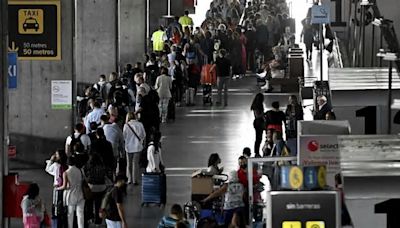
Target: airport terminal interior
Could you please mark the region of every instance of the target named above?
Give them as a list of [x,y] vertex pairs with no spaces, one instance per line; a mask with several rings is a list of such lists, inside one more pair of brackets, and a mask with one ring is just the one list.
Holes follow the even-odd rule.
[[81,228],[93,227],[150,228],[154,227],[305,228],[389,228],[400,227],[399,209],[400,201],[400,48],[397,34],[400,30],[400,4],[394,0],[83,0],[6,0],[0,2],[0,70],[1,81],[0,100],[0,184],[1,188],[0,227],[56,227]]

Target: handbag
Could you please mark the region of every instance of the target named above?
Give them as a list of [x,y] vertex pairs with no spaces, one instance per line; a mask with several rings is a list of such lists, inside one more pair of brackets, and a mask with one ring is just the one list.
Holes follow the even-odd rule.
[[47,227],[45,228],[50,227],[51,227],[51,220],[49,215],[46,210],[44,213],[44,215],[42,223],[42,227]]
[[[143,150],[140,152],[139,163],[140,168],[146,168],[148,164],[147,155],[147,147],[145,146],[143,146]],[[134,130],[128,123],[127,125],[137,138],[140,142],[141,142],[145,140],[141,139],[140,138]]]
[[83,196],[85,200],[89,200],[93,198],[93,194],[84,175],[83,174],[82,170],[80,170],[82,175],[82,188]]

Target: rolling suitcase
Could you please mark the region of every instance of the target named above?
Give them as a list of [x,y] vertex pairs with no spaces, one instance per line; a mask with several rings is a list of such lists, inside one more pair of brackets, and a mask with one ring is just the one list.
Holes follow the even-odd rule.
[[163,173],[143,173],[142,176],[142,206],[150,204],[157,204],[160,206],[162,206],[166,204],[166,175]]
[[208,102],[211,106],[212,104],[212,88],[211,84],[204,84],[203,87],[203,105],[207,104]]
[[175,103],[172,97],[169,101],[168,105],[167,114],[167,119],[169,120],[173,120],[174,122],[175,118]]
[[185,94],[185,101],[187,106],[191,106],[194,105],[194,95],[195,89],[190,87],[186,89]]

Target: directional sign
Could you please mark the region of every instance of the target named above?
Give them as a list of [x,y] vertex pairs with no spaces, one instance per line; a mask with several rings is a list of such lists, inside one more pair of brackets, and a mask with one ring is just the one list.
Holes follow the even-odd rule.
[[330,9],[329,5],[313,5],[312,8],[312,14],[311,23],[314,24],[329,24],[330,22]]
[[17,53],[15,52],[9,52],[8,55],[8,88],[11,89],[16,89],[17,87]]
[[18,60],[61,60],[61,17],[60,0],[45,0],[37,1],[15,0],[9,0],[8,10],[9,34],[9,47],[18,53]]

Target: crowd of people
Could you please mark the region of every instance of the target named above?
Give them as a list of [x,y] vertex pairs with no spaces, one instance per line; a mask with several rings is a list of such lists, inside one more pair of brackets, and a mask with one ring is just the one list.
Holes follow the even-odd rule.
[[[206,14],[206,19],[200,27],[193,28],[193,21],[186,10],[182,17],[177,17],[166,27],[161,26],[152,34],[152,52],[144,56],[144,63],[127,64],[121,73],[111,72],[108,78],[103,74],[99,76],[98,81],[84,90],[84,95],[78,98],[78,120],[73,133],[66,138],[65,147],[56,151],[46,163],[46,171],[54,177],[53,183],[54,191],[51,212],[59,227],[87,227],[89,223],[100,225],[105,220],[108,227],[128,227],[123,204],[126,192],[126,184],[139,185],[141,171],[162,173],[165,168],[161,153],[161,138],[160,125],[170,120],[175,120],[175,107],[194,104],[194,96],[200,83],[201,69],[206,64],[212,64],[212,70],[217,70],[218,104],[222,104],[222,90],[224,90],[224,106],[228,105],[228,85],[230,79],[244,76],[247,71],[255,71],[265,63],[273,69],[281,66],[282,55],[293,42],[289,27],[288,9],[285,0],[254,0],[250,2],[233,0],[213,0]],[[286,137],[295,137],[296,127],[295,121],[302,118],[302,108],[298,103],[296,97],[291,97],[285,114],[279,110],[279,102],[272,103],[273,110],[264,113],[263,94],[257,94],[251,107],[255,117],[256,141],[253,149],[256,156],[260,156],[260,148],[263,132],[267,130],[267,141],[263,149],[263,156],[283,155],[282,124],[286,124]],[[245,214],[235,208],[248,208],[248,202],[229,202],[238,199],[238,194],[247,189],[246,159],[250,154],[247,149],[243,156],[239,158],[240,170],[236,173],[230,173],[228,183],[215,194],[231,194],[225,202],[224,209],[227,214],[225,224],[230,227],[243,227]],[[46,213],[39,197],[39,187],[32,184],[21,205],[24,213],[24,227],[30,227],[43,222]],[[172,205],[171,214],[161,220],[159,227],[189,227],[183,218],[182,208],[178,205]],[[221,162],[218,154],[209,165],[214,168],[212,172],[222,173],[217,164]],[[326,104],[326,99],[321,98],[321,108]],[[211,195],[204,202],[216,196]]]

